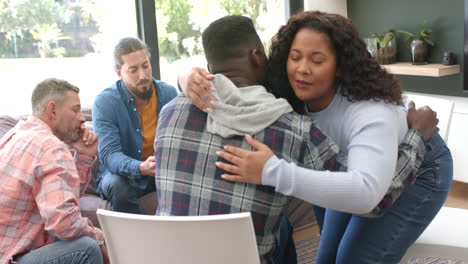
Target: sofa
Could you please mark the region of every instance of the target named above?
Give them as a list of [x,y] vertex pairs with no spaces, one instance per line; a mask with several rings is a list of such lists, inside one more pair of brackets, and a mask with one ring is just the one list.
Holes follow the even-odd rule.
[[[92,168],[90,182],[83,196],[79,200],[79,206],[83,216],[89,218],[96,227],[100,227],[100,225],[96,213],[97,209],[103,209],[112,210],[109,202],[101,198],[96,192],[95,187],[96,176],[98,169],[99,163],[96,159],[96,161]],[[293,199],[288,209],[288,214],[291,222],[296,230],[302,229],[315,223],[315,218],[313,214],[312,206],[308,203],[298,199]],[[154,214],[157,207],[157,196],[155,191],[140,198],[139,202],[145,214]],[[24,115],[15,117],[4,115],[0,115],[0,139],[9,130],[21,119],[26,119],[28,115]],[[82,110],[86,120],[87,125],[91,127],[91,109],[87,108]]]

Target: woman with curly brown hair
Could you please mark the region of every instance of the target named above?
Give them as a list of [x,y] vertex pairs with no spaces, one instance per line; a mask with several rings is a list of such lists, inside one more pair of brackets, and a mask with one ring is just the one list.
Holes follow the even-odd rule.
[[312,203],[330,208],[325,210],[317,209],[316,215],[322,228],[318,263],[398,263],[410,245],[415,241],[437,213],[447,196],[452,177],[452,160],[449,151],[439,135],[432,137],[428,143],[431,147],[424,157],[424,163],[414,184],[410,185],[384,215],[378,218],[367,218],[359,215],[368,213],[379,203],[391,184],[397,163],[398,146],[408,130],[405,111],[400,105],[402,89],[398,82],[379,65],[370,55],[351,21],[341,16],[319,12],[303,12],[292,17],[273,38],[269,58],[268,87],[279,97],[286,98],[296,111],[317,120],[322,128],[339,146],[348,157],[348,172],[330,172],[327,177],[315,177],[311,171],[276,158],[268,147],[250,138],[246,138],[257,151],[253,152],[229,146],[218,155],[233,164],[218,162],[217,166],[235,175],[222,175],[227,180],[261,184],[275,187],[276,191],[303,199]]
[[[272,40],[269,57],[269,77],[267,87],[279,97],[286,98],[297,112],[304,114],[306,101],[307,97],[312,97],[319,105],[312,103],[312,108],[308,112],[317,112],[327,108],[338,88],[341,95],[351,102],[368,100],[381,101],[388,103],[398,104],[402,99],[402,89],[399,83],[392,75],[387,73],[369,54],[365,45],[351,21],[339,15],[316,12],[302,12],[291,18],[286,26],[282,27]],[[326,79],[329,83],[312,85],[319,88],[312,89],[305,83],[296,83],[292,81],[296,78],[290,75],[299,72],[305,75],[311,74],[311,69],[298,69],[298,59],[304,57],[301,51],[291,47],[296,39],[296,43],[305,38],[319,38],[314,41],[325,47],[320,47],[330,53],[321,55],[321,50],[312,54],[311,61],[312,65],[323,65],[325,55],[333,56],[333,60],[329,59],[325,62],[336,68],[313,67],[326,72],[313,72],[316,78]],[[320,89],[327,91],[329,101],[323,99]],[[317,95],[306,95],[313,92]],[[313,45],[306,47],[312,49]]]

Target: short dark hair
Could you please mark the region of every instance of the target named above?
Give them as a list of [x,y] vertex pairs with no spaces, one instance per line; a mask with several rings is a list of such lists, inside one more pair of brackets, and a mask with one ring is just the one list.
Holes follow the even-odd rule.
[[113,55],[114,57],[114,66],[116,70],[120,69],[123,65],[122,56],[139,50],[145,50],[146,53],[149,59],[151,58],[151,55],[149,50],[147,46],[144,42],[137,38],[131,37],[128,37],[120,39],[116,46],[115,46]]
[[229,15],[221,18],[211,23],[203,32],[202,39],[205,55],[208,63],[213,64],[241,56],[245,49],[254,44],[255,45],[262,44],[256,31],[252,19],[244,16],[236,15]]

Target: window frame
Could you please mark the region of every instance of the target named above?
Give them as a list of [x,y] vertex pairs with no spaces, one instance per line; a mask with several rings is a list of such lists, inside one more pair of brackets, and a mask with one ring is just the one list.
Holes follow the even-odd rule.
[[137,25],[139,38],[146,43],[149,48],[151,53],[151,57],[150,61],[152,66],[153,77],[159,80],[161,77],[160,72],[159,53],[158,40],[157,25],[155,5],[155,0],[135,0]]
[[[158,42],[157,23],[156,17],[155,2],[157,0],[135,0],[137,25],[138,29],[138,35],[141,40],[145,42],[150,49],[152,55],[150,60],[152,67],[154,77],[159,80],[161,77],[160,71],[159,50]],[[304,10],[304,0],[285,0],[285,10],[287,18],[296,13]]]

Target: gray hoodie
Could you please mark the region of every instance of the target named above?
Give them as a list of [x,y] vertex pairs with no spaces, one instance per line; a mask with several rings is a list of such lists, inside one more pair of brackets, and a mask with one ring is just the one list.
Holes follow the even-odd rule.
[[217,134],[223,137],[250,135],[258,133],[273,123],[284,114],[294,111],[285,99],[279,99],[270,93],[261,85],[248,86],[239,88],[225,76],[221,74],[216,74],[213,81],[216,91],[212,92],[218,103],[213,106],[213,111],[208,114],[207,131],[214,134]]

